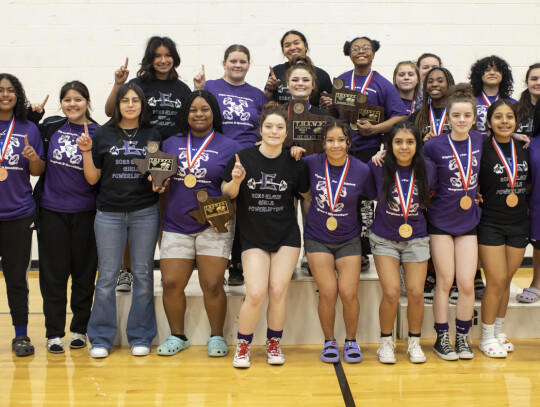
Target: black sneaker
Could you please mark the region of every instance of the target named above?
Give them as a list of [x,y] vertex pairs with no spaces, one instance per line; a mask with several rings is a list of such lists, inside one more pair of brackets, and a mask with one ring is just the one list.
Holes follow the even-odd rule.
[[470,337],[466,334],[456,333],[456,337],[455,346],[459,359],[473,359],[474,355],[469,345]]
[[132,271],[128,268],[124,268],[120,270],[120,274],[117,283],[116,291],[119,292],[130,292],[132,284],[133,278]]
[[370,268],[370,261],[368,256],[366,255],[362,255],[361,258],[361,272],[367,272]]
[[448,332],[442,332],[444,333],[438,334],[436,342],[434,346],[434,351],[441,359],[450,361],[459,359],[458,354],[454,350],[450,341]]
[[240,263],[236,265],[238,266],[230,265],[229,270],[228,285],[233,286],[240,286],[244,284],[244,280],[242,266]]

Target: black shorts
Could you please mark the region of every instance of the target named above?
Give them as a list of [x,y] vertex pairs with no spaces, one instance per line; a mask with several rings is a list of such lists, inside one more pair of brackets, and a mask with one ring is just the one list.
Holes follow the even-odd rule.
[[529,223],[525,222],[513,225],[503,225],[486,222],[481,222],[478,226],[478,244],[489,246],[499,246],[504,245],[516,248],[525,248],[529,242]]
[[251,249],[257,248],[268,252],[275,253],[283,246],[297,247],[300,248],[301,246],[301,237],[300,232],[298,226],[291,231],[285,235],[281,241],[277,241],[268,245],[260,245],[249,241],[245,239],[241,238],[241,248],[242,252]]
[[459,236],[474,235],[472,236],[477,235],[477,227],[476,227],[465,233],[458,235],[451,235],[451,234],[436,227],[430,223],[428,222],[427,226],[427,230],[428,234],[439,235],[449,235],[453,237]]
[[529,241],[535,250],[540,250],[540,240],[532,239],[532,237]]

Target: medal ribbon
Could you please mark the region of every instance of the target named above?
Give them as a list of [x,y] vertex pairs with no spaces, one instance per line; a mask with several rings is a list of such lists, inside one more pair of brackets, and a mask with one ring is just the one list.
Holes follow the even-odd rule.
[[187,141],[187,148],[186,157],[188,166],[191,171],[194,165],[197,161],[202,153],[211,141],[215,134],[215,129],[211,133],[206,136],[203,142],[199,148],[196,152],[194,157],[192,159],[192,149],[191,136],[191,132],[188,132]]
[[447,118],[446,115],[446,106],[442,112],[441,119],[439,120],[439,124],[437,127],[437,122],[434,111],[432,106],[430,104],[430,120],[432,129],[434,133],[438,136],[442,133],[443,128]]
[[512,138],[510,138],[511,148],[511,165],[507,160],[495,138],[492,138],[492,143],[498,155],[506,170],[511,188],[514,189],[517,178],[517,157],[516,150],[514,142]]
[[413,99],[411,103],[410,111],[409,116],[413,114],[415,105],[415,100]]
[[415,180],[415,175],[413,168],[411,171],[411,176],[408,187],[407,195],[404,195],[403,190],[401,183],[401,177],[398,170],[396,168],[395,182],[398,194],[400,204],[403,214],[405,221],[407,220],[409,213],[413,195],[413,191]]
[[473,159],[471,138],[468,135],[467,160],[467,171],[465,172],[461,161],[458,153],[452,140],[450,134],[448,137],[449,143],[452,149],[453,155],[456,161],[459,171],[460,177],[462,181],[463,189],[467,192],[469,187],[472,171],[472,165]]
[[326,187],[329,204],[330,211],[334,212],[336,206],[339,200],[340,195],[343,188],[347,173],[349,168],[350,162],[348,155],[346,161],[343,166],[337,187],[334,193],[332,194],[331,177],[329,166],[327,157],[325,163],[325,175]]
[[[363,94],[365,94],[365,91],[372,78],[374,72],[371,68],[368,74],[365,79],[360,91]],[[351,75],[350,88],[352,90],[356,90],[355,85],[355,77],[354,70],[353,70]]]
[[[482,90],[482,92],[481,94],[484,101],[488,107],[490,107],[492,103],[489,99],[488,95]],[[497,93],[497,95],[495,96],[495,100],[496,102],[499,98],[499,93]]]
[[15,118],[13,114],[11,118],[6,131],[6,135],[3,140],[4,141],[0,140],[0,163],[2,163],[5,157],[12,135],[14,128],[14,126]]

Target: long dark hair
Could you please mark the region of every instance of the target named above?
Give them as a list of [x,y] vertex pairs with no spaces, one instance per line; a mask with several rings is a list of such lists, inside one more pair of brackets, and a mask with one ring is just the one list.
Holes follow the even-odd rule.
[[523,122],[527,118],[528,118],[530,114],[533,107],[531,100],[531,96],[530,92],[528,88],[528,81],[530,73],[533,69],[540,69],[540,63],[535,63],[529,67],[526,73],[525,82],[527,87],[521,94],[519,100],[516,105],[517,114],[517,118],[518,124]]
[[222,122],[222,118],[218,102],[217,101],[213,94],[206,90],[196,90],[187,95],[179,114],[178,113],[177,126],[179,132],[186,133],[190,128],[188,121],[189,112],[192,104],[195,98],[200,97],[204,99],[209,105],[212,111],[213,117],[213,127],[218,133],[223,133]]
[[447,82],[448,90],[455,84],[454,79],[451,73],[446,68],[438,67],[434,67],[427,73],[424,79],[423,86],[423,98],[422,105],[419,111],[414,124],[420,132],[423,138],[425,136],[424,132],[429,123],[429,119],[430,103],[431,99],[428,95],[427,90],[427,85],[429,77],[432,73],[438,70],[442,71],[445,76]]
[[[488,121],[491,125],[491,120],[494,113],[496,109],[500,106],[505,105],[510,107],[513,112],[516,119],[516,128],[518,124],[517,119],[517,111],[515,105],[507,100],[503,99],[498,99],[497,101],[493,102],[491,106],[488,109],[486,115],[486,124]],[[489,132],[490,135],[494,135],[492,128],[488,126]]]
[[139,127],[150,127],[149,117],[148,110],[147,106],[145,102],[145,96],[143,90],[137,85],[133,83],[124,83],[119,89],[116,97],[114,111],[112,116],[109,121],[104,125],[114,127],[121,136],[119,124],[122,119],[122,117],[119,106],[120,104],[120,100],[125,97],[129,90],[133,90],[141,100],[141,112],[139,116],[138,121]]
[[300,32],[296,30],[289,30],[283,35],[280,41],[282,51],[283,51],[284,45],[284,41],[287,36],[291,34],[298,36],[304,44],[306,48],[306,53],[309,49],[309,48],[307,40],[305,36]]
[[426,167],[425,163],[425,159],[422,152],[422,138],[416,126],[410,122],[405,121],[401,121],[394,124],[385,142],[386,155],[383,165],[383,177],[382,196],[388,203],[394,199],[392,193],[395,182],[395,177],[397,169],[397,160],[394,154],[392,144],[394,138],[399,131],[407,131],[414,135],[416,143],[416,150],[412,160],[411,167],[414,171],[415,175],[419,201],[425,208],[429,208],[431,204],[429,193]]
[[324,149],[326,143],[326,139],[328,131],[334,128],[340,128],[345,136],[347,148],[349,150],[352,145],[351,130],[349,124],[345,121],[338,119],[331,119],[322,127],[321,140],[322,145]]
[[63,85],[60,91],[60,95],[59,99],[60,103],[69,90],[73,90],[79,93],[87,102],[87,109],[85,113],[86,118],[92,122],[96,121],[91,117],[90,112],[91,109],[90,104],[90,96],[89,91],[86,85],[78,80],[74,80],[66,83]]
[[163,46],[168,49],[173,59],[173,67],[169,72],[167,80],[177,80],[179,77],[176,71],[181,62],[180,56],[177,50],[175,42],[168,37],[153,36],[148,41],[146,48],[145,53],[141,62],[141,66],[137,74],[138,77],[144,82],[152,81],[156,79],[155,70],[153,66],[154,61],[157,48]]
[[17,100],[16,104],[13,111],[15,118],[25,121],[27,120],[28,110],[29,103],[28,103],[23,86],[18,78],[8,73],[0,73],[0,80],[5,79],[9,80],[15,89]]
[[493,55],[477,60],[472,66],[470,76],[469,75],[470,82],[473,88],[473,94],[475,97],[480,95],[483,89],[482,75],[491,67],[496,68],[502,75],[502,79],[499,85],[499,94],[500,98],[509,98],[513,91],[513,78],[511,69],[508,63],[503,59],[495,55]]

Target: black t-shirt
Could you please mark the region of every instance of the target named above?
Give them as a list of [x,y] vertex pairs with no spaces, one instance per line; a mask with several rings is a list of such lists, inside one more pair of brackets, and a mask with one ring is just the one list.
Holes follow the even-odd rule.
[[[282,104],[288,103],[291,98],[285,79],[286,72],[290,66],[288,62],[274,66],[273,69],[276,78],[281,80],[281,83],[278,88],[274,91],[272,100]],[[325,91],[330,95],[332,91],[332,82],[327,72],[320,68],[315,67],[316,79],[316,88],[310,98],[310,103],[318,108],[320,97],[322,92]]]
[[[518,173],[515,185],[514,193],[518,196],[519,200],[518,204],[514,207],[509,207],[506,203],[507,196],[512,192],[506,171],[492,143],[492,136],[484,140],[479,177],[479,192],[483,197],[481,222],[494,223],[501,225],[516,225],[528,223],[526,192],[526,183],[528,172],[529,152],[523,148],[523,143],[514,141],[516,149],[518,168]],[[511,163],[511,159],[510,142],[506,143],[498,143],[508,162]]]
[[179,80],[174,80],[170,81],[157,79],[147,82],[142,81],[138,76],[130,81],[141,87],[145,95],[147,105],[150,117],[150,123],[152,127],[158,130],[163,140],[178,133],[176,129],[176,124],[177,116],[186,97],[191,91],[189,87],[183,82]]
[[[115,128],[108,126],[104,126],[96,130],[93,140],[92,154],[93,162],[97,169],[101,169],[101,186],[97,198],[97,207],[99,211],[114,212],[130,212],[146,208],[157,202],[159,194],[152,192],[151,183],[140,173],[132,158],[145,158],[147,141],[161,141],[158,131],[152,128],[140,128],[133,138],[130,146],[128,136],[122,133],[121,137]],[[135,129],[129,129],[127,133],[132,134]]]
[[[237,221],[239,225],[241,240],[246,242],[250,245],[273,253],[279,249],[284,241],[290,242],[292,236],[296,247],[300,247],[300,233],[294,205],[294,196],[296,192],[304,193],[309,190],[309,182],[307,166],[302,160],[297,161],[290,156],[289,150],[284,148],[280,155],[271,159],[264,156],[259,150],[259,146],[255,146],[241,150],[237,153],[246,172],[246,176],[241,185],[237,201]],[[236,161],[233,156],[223,171],[222,179],[227,182],[232,181],[231,173]]]

